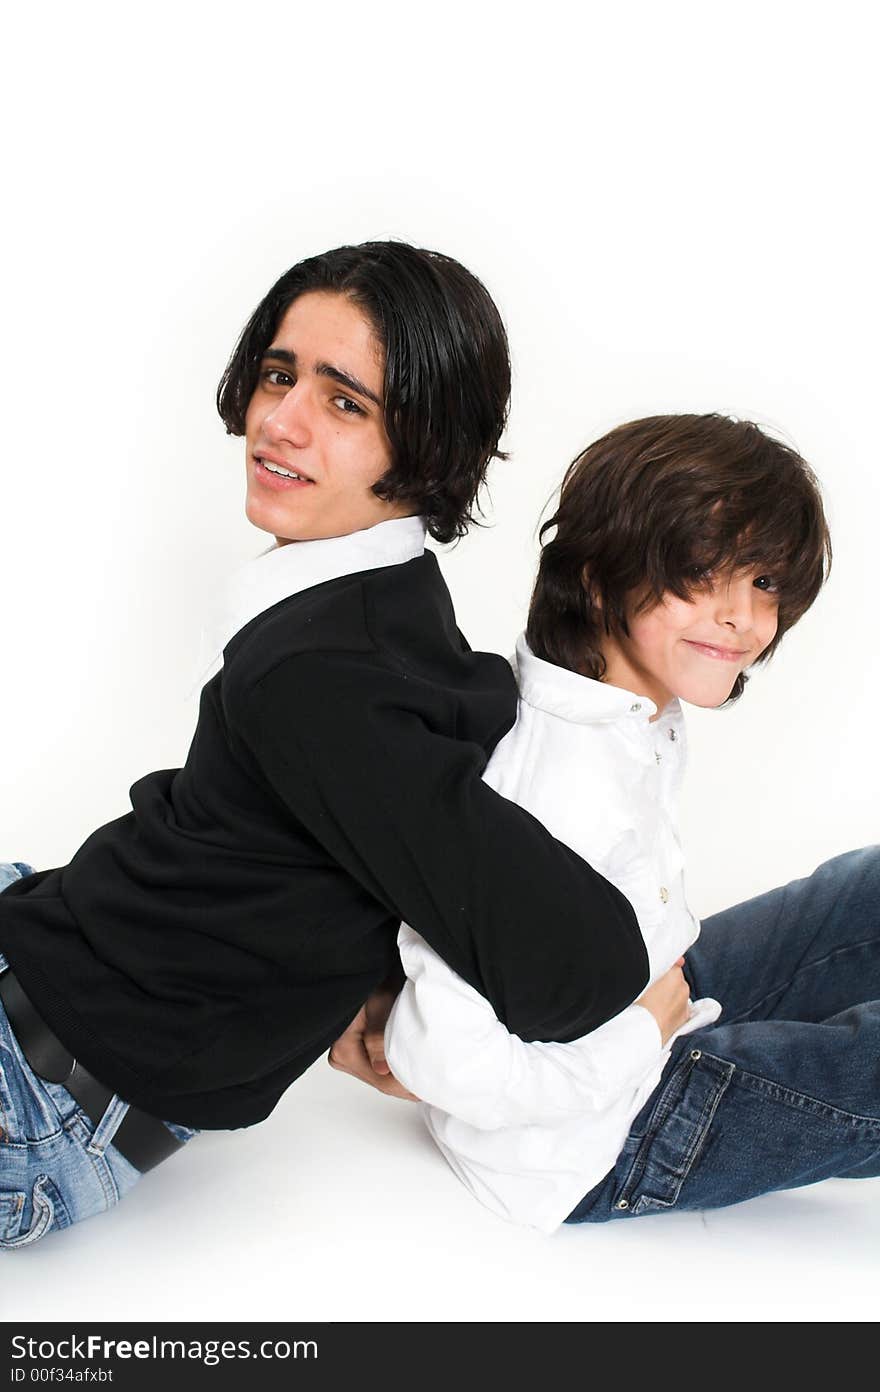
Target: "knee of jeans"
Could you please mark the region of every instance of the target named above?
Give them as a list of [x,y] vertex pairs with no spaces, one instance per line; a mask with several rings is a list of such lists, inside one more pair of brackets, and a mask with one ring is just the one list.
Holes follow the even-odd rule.
[[817,874],[829,875],[847,882],[852,881],[855,876],[872,874],[880,877],[880,844],[873,844],[840,854],[822,863],[817,869]]
[[880,844],[876,844],[866,847],[855,853],[859,860],[861,867],[866,871],[875,875],[880,879]]
[[828,902],[844,912],[844,920],[855,930],[861,925],[867,927],[870,935],[876,920],[877,905],[880,900],[880,845],[869,845],[837,856],[821,864],[814,873],[816,883],[822,886]]
[[0,893],[17,881],[34,872],[30,866],[23,862],[0,862]]

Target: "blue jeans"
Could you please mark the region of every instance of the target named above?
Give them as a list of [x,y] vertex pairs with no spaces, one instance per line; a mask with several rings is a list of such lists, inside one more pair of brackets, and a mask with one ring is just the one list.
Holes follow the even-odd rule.
[[[64,1086],[37,1078],[24,1058],[0,1002],[0,1250],[27,1246],[52,1230],[60,1229],[112,1207],[142,1176],[111,1142],[129,1107],[115,1095],[96,1128]],[[0,863],[0,891],[32,870],[24,863]],[[186,1141],[196,1132],[166,1122],[179,1140]],[[0,972],[7,964],[0,953]]]
[[584,1198],[566,1221],[593,1222],[669,1211],[722,1207],[765,1193],[835,1177],[867,1177],[880,1175],[880,846],[845,854],[820,866],[813,875],[711,917],[703,924],[700,938],[685,959],[694,998],[710,995],[723,1003],[721,1020],[677,1041],[657,1088],[636,1118],[615,1168]]

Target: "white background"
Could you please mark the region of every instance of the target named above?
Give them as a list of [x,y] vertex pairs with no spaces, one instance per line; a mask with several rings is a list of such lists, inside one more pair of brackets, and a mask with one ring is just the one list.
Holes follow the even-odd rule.
[[[241,325],[276,275],[303,256],[346,241],[392,236],[453,253],[484,279],[506,316],[516,366],[508,464],[495,466],[488,527],[442,558],[463,627],[474,645],[508,651],[524,616],[537,550],[535,523],[571,456],[611,424],[654,411],[722,409],[776,428],[811,460],[824,484],[837,556],[829,589],[733,711],[694,714],[685,817],[692,903],[701,914],[805,871],[829,854],[875,839],[877,639],[875,561],[878,547],[876,105],[868,6],[851,3],[544,5],[267,4],[34,5],[5,21],[2,93],[5,140],[2,517],[0,543],[4,633],[0,858],[63,864],[93,827],[125,811],[132,780],[184,760],[196,710],[188,696],[203,607],[219,577],[265,544],[243,519],[243,445],[226,437],[212,405],[215,386]],[[204,1138],[143,1183],[116,1212],[1,1263],[0,1318],[612,1319],[857,1319],[874,1315],[878,1182],[826,1184],[724,1211],[565,1231],[551,1240],[509,1228],[473,1204],[420,1134],[415,1116],[317,1065],[257,1131]]]

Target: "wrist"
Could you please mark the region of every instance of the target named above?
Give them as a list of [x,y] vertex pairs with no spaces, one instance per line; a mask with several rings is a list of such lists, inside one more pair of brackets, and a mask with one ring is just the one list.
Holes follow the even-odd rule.
[[665,1040],[663,1034],[663,1029],[661,1021],[650,1007],[640,1002],[635,1002],[630,1009],[641,1011],[650,1021],[656,1036],[656,1042],[659,1049],[665,1047]]

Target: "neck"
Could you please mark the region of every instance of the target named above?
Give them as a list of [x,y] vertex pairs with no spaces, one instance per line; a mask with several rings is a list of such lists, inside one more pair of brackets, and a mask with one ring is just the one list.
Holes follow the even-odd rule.
[[654,674],[630,660],[615,643],[610,642],[601,649],[605,664],[605,670],[601,679],[603,683],[646,697],[653,702],[658,712],[650,718],[655,721],[674,696]]

